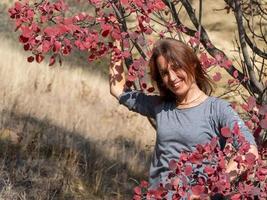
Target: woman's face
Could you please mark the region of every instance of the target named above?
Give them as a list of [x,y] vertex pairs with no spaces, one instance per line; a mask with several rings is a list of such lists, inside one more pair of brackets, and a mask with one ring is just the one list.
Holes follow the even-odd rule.
[[158,69],[164,84],[170,91],[174,93],[177,97],[186,95],[189,90],[191,87],[193,82],[189,75],[182,69],[176,69],[173,67],[172,67],[170,63],[167,63],[167,62],[163,56],[159,56],[157,59],[157,63]]

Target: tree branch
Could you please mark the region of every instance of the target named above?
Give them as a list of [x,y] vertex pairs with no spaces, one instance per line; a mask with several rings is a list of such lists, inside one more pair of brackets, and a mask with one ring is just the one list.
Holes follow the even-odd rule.
[[245,37],[245,30],[243,25],[242,14],[241,6],[239,1],[234,1],[235,7],[235,12],[234,12],[237,24],[239,36],[239,40],[241,47],[242,54],[247,67],[250,80],[253,84],[255,88],[251,88],[252,90],[257,91],[258,94],[262,92],[263,90],[263,85],[257,80],[253,65],[252,64],[249,58],[249,56],[246,44]]
[[[190,18],[196,29],[198,29],[199,25],[201,28],[200,41],[205,48],[211,56],[215,57],[217,55],[222,55],[224,59],[228,59],[224,52],[213,45],[209,38],[209,37],[206,31],[203,27],[204,26],[200,26],[198,21],[196,17],[192,7],[189,1],[187,0],[181,0],[181,1],[185,8]],[[232,65],[230,67],[225,69],[233,78],[234,76],[234,72],[237,71],[238,73],[237,78],[242,84],[245,88],[249,90],[251,87],[249,82],[244,80],[245,77],[243,73],[241,72],[236,68]],[[260,91],[256,91],[259,93],[260,93]]]
[[262,51],[256,46],[253,44],[247,34],[245,32],[245,40],[253,52],[254,52],[259,56],[265,59],[267,59],[267,53],[266,53]]
[[172,4],[174,3],[168,0],[163,0],[163,1],[167,7],[169,7],[170,10],[173,18],[178,28],[181,27],[183,27],[185,31],[186,34],[191,36],[195,36],[196,31],[189,28],[184,25],[183,25],[178,16],[178,14],[174,4]]

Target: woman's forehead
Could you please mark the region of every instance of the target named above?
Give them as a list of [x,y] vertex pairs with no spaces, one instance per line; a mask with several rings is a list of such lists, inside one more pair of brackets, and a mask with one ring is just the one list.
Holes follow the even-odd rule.
[[157,66],[161,69],[163,70],[167,69],[171,67],[172,68],[177,68],[177,66],[176,66],[171,62],[169,61],[168,63],[167,59],[164,58],[164,56],[159,56],[156,61],[157,62]]
[[168,63],[166,59],[161,55],[156,59],[156,61],[159,67],[167,67]]

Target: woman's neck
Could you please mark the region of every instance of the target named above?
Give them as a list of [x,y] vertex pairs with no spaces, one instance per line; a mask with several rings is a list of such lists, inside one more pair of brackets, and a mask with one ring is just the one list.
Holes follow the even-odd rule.
[[189,105],[191,103],[196,102],[201,99],[202,99],[202,97],[206,96],[204,92],[201,90],[199,88],[196,83],[193,83],[188,91],[185,95],[181,96],[177,96],[177,104],[180,105]]

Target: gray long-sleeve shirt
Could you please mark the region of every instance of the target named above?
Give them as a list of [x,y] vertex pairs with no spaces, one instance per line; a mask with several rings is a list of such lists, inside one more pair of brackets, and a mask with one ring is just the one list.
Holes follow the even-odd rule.
[[219,137],[221,148],[223,148],[226,140],[220,133],[221,128],[226,126],[232,129],[236,121],[249,144],[256,144],[253,136],[238,115],[232,108],[229,103],[224,100],[214,97],[208,97],[205,101],[198,105],[190,108],[181,109],[177,108],[175,102],[163,102],[160,97],[155,95],[147,95],[139,91],[126,91],[119,98],[119,102],[127,107],[131,110],[146,116],[154,118],[156,120],[157,132],[156,142],[153,156],[150,168],[149,177],[150,188],[152,189],[157,187],[160,182],[164,184],[168,175],[169,161],[173,159],[178,161],[179,157],[179,154],[184,151],[194,151],[197,144],[206,144],[210,142],[213,137]]

